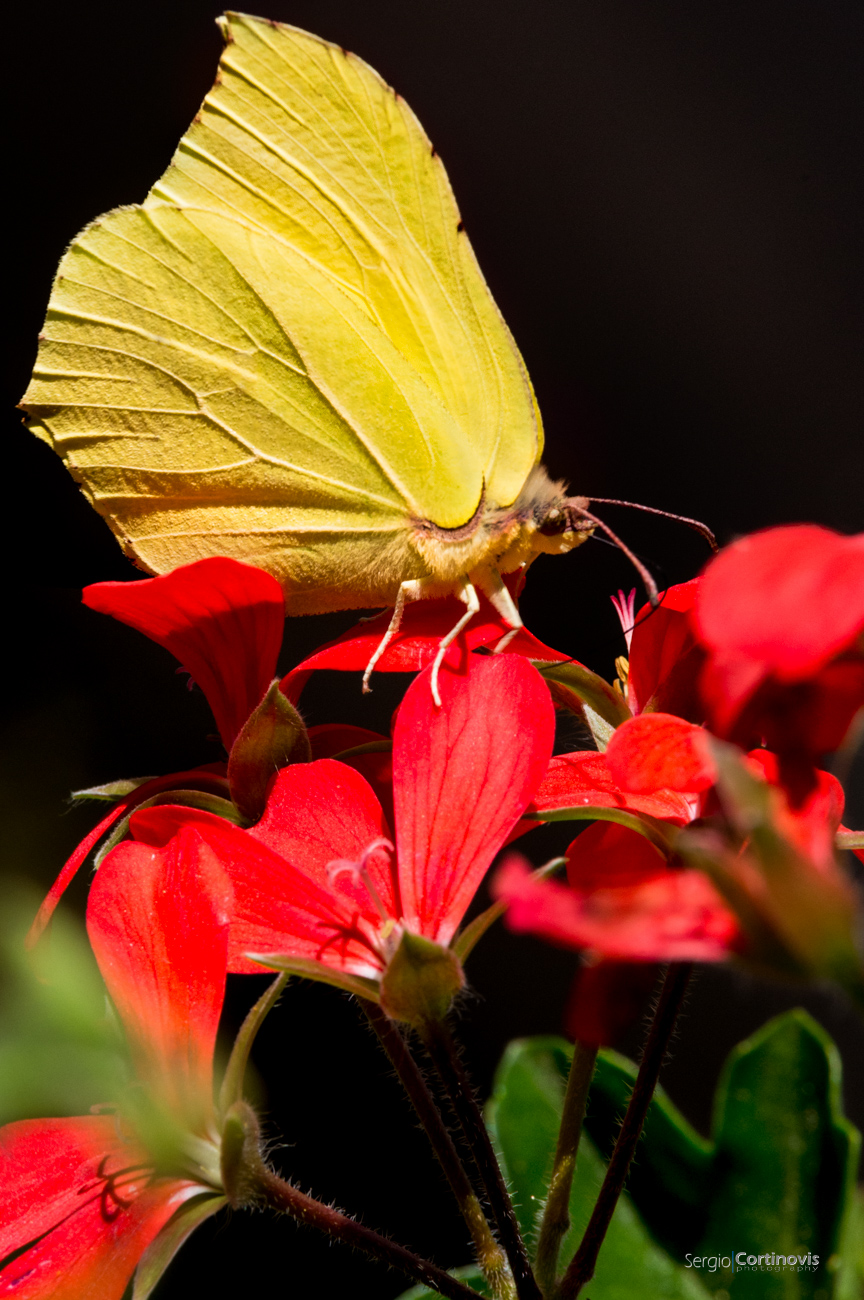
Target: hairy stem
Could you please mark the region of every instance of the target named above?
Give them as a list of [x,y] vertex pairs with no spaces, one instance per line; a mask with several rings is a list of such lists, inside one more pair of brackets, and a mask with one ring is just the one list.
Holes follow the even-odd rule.
[[506,1255],[494,1237],[479,1201],[436,1104],[399,1028],[373,1001],[360,999],[362,1007],[391,1062],[417,1114],[446,1177],[471,1235],[479,1265],[496,1300],[508,1300],[513,1294],[513,1284]]
[[551,1296],[554,1290],[560,1246],[570,1226],[569,1203],[589,1089],[595,1066],[597,1047],[576,1041],[565,1094],[561,1121],[547,1198],[542,1217],[537,1247],[535,1267],[538,1281],[544,1295]]
[[234,1103],[242,1098],[244,1080],[252,1045],[263,1022],[278,1000],[290,977],[285,973],[279,975],[269,986],[247,1014],[235,1041],[221,1085],[219,1097],[219,1108],[223,1116]]
[[581,1243],[562,1280],[559,1291],[560,1300],[574,1300],[593,1276],[598,1256],[618,1200],[625,1183],[675,1023],[692,970],[692,963],[673,963],[667,970],[634,1087],[599,1195]]
[[520,1300],[543,1300],[531,1269],[507,1188],[479,1106],[447,1026],[441,1021],[424,1021],[418,1031],[435,1069],[440,1077],[454,1113],[461,1127],[486,1192],[511,1269],[516,1293]]
[[329,1236],[361,1251],[400,1271],[412,1279],[452,1300],[476,1300],[479,1294],[428,1261],[359,1223],[337,1210],[305,1194],[262,1164],[254,1172],[254,1189],[258,1199],[273,1209],[290,1215],[299,1222],[315,1227]]

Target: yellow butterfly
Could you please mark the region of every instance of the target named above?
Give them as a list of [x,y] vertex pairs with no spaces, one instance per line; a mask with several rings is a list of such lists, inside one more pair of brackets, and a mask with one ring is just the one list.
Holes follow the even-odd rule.
[[393,633],[406,600],[455,592],[467,607],[447,644],[477,608],[477,588],[486,594],[511,629],[522,624],[502,577],[544,552],[561,553],[584,541],[596,525],[585,498],[569,498],[539,464],[543,443],[540,417],[526,368],[478,268],[442,164],[410,108],[359,58],[296,28],[230,13],[220,23],[226,43],[215,84],[167,170],[141,205],[116,209],[84,228],[59,264],[33,378],[23,401],[33,431],[60,454],[84,492],[141,567],[156,574],[209,555],[228,555],[266,569],[284,583],[291,614],[394,605]]

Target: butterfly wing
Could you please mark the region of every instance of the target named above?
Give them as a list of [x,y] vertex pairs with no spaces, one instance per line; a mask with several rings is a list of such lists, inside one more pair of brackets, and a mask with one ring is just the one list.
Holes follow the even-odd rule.
[[472,518],[484,493],[493,505],[510,505],[542,449],[539,421],[525,368],[474,259],[443,167],[407,105],[362,61],[304,32],[239,15],[228,15],[218,78],[167,171],[140,206],[115,210],[83,231],[62,259],[32,381],[24,400],[35,432],[57,448],[90,498],[142,565],[158,573],[207,554],[228,554],[267,567],[315,608],[390,602],[400,580],[424,575],[421,559],[407,543],[412,519],[456,529]]

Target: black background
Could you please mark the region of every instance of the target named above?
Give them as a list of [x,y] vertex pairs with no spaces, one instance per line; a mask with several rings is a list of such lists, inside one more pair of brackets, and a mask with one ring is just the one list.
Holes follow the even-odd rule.
[[[307,28],[360,54],[409,100],[445,161],[482,268],[525,356],[547,424],[547,466],[582,493],[630,499],[706,519],[723,541],[758,526],[809,518],[848,532],[862,528],[861,242],[862,10],[856,2],[639,0],[271,0],[266,15]],[[79,227],[103,210],[144,198],[210,86],[221,45],[207,0],[152,0],[148,3],[17,4],[4,18],[5,66],[14,132],[6,154],[12,224],[3,277],[11,329],[2,522],[7,629],[0,802],[9,873],[48,883],[93,816],[64,808],[68,790],[119,776],[175,771],[219,756],[204,736],[213,729],[201,696],[186,692],[169,655],[77,603],[82,584],[135,574],[52,453],[21,430],[12,407],[26,385],[56,261]],[[256,1060],[270,1082],[269,1113],[286,1173],[448,1266],[468,1258],[460,1225],[392,1080],[350,1003],[332,989],[292,988],[263,1032]],[[175,1262],[159,1296],[244,1293],[388,1297],[402,1290],[402,1280],[279,1222],[239,1215],[200,1230]],[[779,1009],[803,1001],[837,1037],[846,1058],[848,1107],[863,1121],[861,1025],[838,995],[767,985],[725,970],[701,973],[665,1077],[670,1093],[705,1130],[714,1080],[728,1047]],[[477,994],[463,1008],[463,1030],[482,1090],[508,1036],[558,1030],[574,958],[499,930],[477,951],[468,971]],[[594,541],[564,560],[541,559],[532,571],[522,610],[536,634],[608,675],[622,647],[607,593],[634,580],[618,553]],[[679,527],[611,509],[606,514],[666,583],[692,577],[705,559],[701,542]],[[381,679],[365,701],[354,678],[328,674],[303,697],[309,721],[349,720],[382,729],[404,683]],[[284,666],[354,621],[337,615],[288,623]],[[227,1016],[236,1021],[251,999],[252,980],[233,980]],[[551,829],[537,833],[533,854],[542,861],[559,846]],[[846,824],[864,825],[860,791]]]

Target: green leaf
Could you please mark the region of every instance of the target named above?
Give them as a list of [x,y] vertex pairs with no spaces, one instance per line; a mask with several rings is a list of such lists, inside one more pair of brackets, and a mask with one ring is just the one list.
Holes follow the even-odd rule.
[[864,1191],[859,1189],[849,1200],[838,1253],[829,1260],[829,1270],[836,1274],[834,1300],[859,1300],[864,1291]]
[[[713,1157],[713,1144],[696,1133],[659,1086],[646,1118],[642,1139],[628,1179],[628,1193],[653,1236],[674,1257],[682,1261],[704,1235],[706,1229]],[[603,1049],[598,1055],[584,1126],[605,1160],[609,1158],[638,1072],[634,1063],[615,1052]]]
[[861,1137],[842,1115],[840,1100],[841,1067],[836,1049],[828,1036],[805,1011],[796,1010],[777,1017],[734,1050],[727,1063],[716,1100],[714,1184],[706,1233],[698,1248],[701,1254],[738,1252],[819,1255],[821,1264],[815,1273],[740,1273],[724,1284],[733,1300],[826,1300],[830,1294],[829,1259],[838,1248],[844,1212],[852,1195]]
[[[564,663],[533,662],[550,685],[555,702],[585,715],[581,705],[585,705],[606,724],[613,729],[631,717],[630,711],[621,694],[615,690],[604,679],[576,661]],[[605,749],[602,738],[605,732],[598,728],[599,734],[595,733],[595,740]]]
[[[777,1017],[732,1051],[716,1098],[713,1142],[698,1137],[660,1089],[651,1105],[627,1192],[650,1231],[675,1257],[730,1258],[736,1254],[819,1255],[821,1265],[813,1272],[770,1271],[746,1272],[703,1266],[698,1273],[706,1288],[735,1300],[829,1300],[832,1273],[838,1274],[833,1300],[858,1300],[864,1265],[860,1264],[862,1228],[853,1189],[860,1137],[840,1111],[840,1062],[831,1040],[805,1012],[796,1010]],[[603,1052],[599,1057],[585,1127],[604,1154],[609,1154],[636,1070],[634,1065],[615,1053]]]
[[[572,1048],[563,1040],[551,1037],[519,1040],[509,1045],[498,1071],[493,1095],[488,1108],[488,1120],[514,1197],[521,1228],[531,1239],[534,1234],[554,1151]],[[589,1289],[590,1300],[631,1300],[642,1296],[657,1300],[706,1300],[707,1294],[694,1272],[680,1266],[653,1241],[625,1193],[620,1200],[598,1260],[597,1271]],[[589,1138],[583,1135],[570,1203],[571,1227],[564,1240],[561,1257],[562,1268],[573,1255],[590,1216],[606,1168]]]

